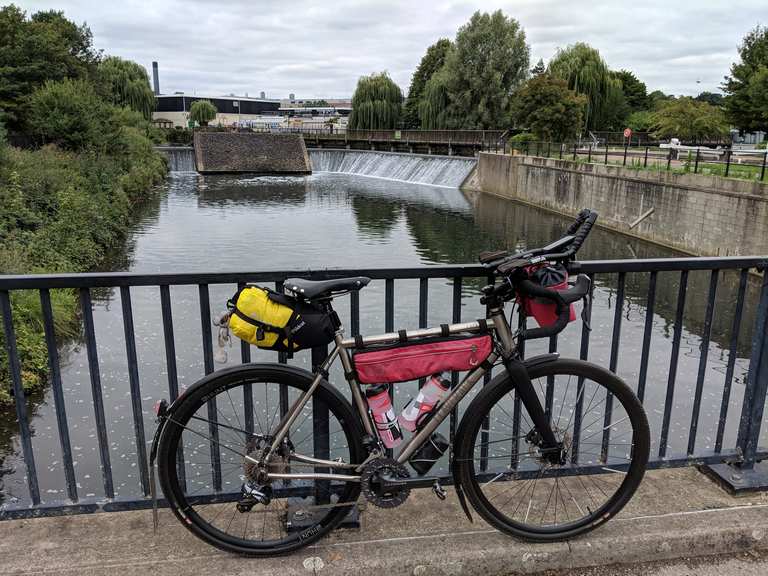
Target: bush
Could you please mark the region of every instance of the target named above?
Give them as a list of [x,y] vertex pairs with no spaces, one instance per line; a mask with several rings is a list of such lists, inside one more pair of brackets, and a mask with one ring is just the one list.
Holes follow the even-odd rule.
[[512,145],[520,145],[532,142],[536,140],[536,136],[532,133],[528,132],[522,132],[524,133],[519,133],[510,138],[509,141]]

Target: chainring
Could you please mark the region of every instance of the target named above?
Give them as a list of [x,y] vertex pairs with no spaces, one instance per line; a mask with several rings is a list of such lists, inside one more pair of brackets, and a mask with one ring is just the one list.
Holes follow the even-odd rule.
[[376,486],[383,475],[401,479],[409,478],[410,474],[407,468],[392,458],[383,457],[370,460],[363,469],[360,478],[362,493],[369,502],[381,508],[393,508],[403,504],[410,494],[410,489],[406,487],[400,487],[384,492]]

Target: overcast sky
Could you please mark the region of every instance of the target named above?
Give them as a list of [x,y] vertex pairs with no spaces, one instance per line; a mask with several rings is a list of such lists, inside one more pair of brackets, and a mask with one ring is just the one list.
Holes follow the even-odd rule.
[[150,70],[153,59],[159,61],[161,92],[184,91],[207,95],[235,93],[256,96],[263,90],[270,98],[284,98],[291,92],[302,98],[351,97],[358,76],[386,69],[406,93],[412,73],[428,46],[441,37],[454,38],[457,29],[478,9],[489,11],[499,8],[523,24],[531,50],[533,65],[540,57],[547,61],[558,48],[582,40],[597,48],[611,67],[631,69],[648,87],[669,93],[694,95],[704,90],[716,91],[737,55],[737,48],[744,35],[758,23],[768,24],[767,0],[641,0],[590,0],[584,3],[571,0],[378,1],[332,0],[317,1],[297,0],[111,0],[35,1],[15,0],[28,11],[56,8],[76,22],[90,25],[96,46],[109,54],[135,60]]

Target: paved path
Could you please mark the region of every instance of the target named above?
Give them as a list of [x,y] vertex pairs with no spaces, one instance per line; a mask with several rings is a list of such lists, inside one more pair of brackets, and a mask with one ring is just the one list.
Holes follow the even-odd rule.
[[620,516],[588,535],[563,543],[536,545],[519,542],[490,528],[478,518],[470,524],[451,495],[445,502],[438,501],[430,491],[415,491],[404,505],[391,511],[369,507],[363,513],[362,529],[337,531],[318,545],[283,558],[256,560],[237,557],[213,549],[197,540],[178,523],[167,510],[162,510],[159,536],[153,536],[150,511],[125,512],[0,522],[0,574],[113,575],[241,575],[374,574],[421,576],[436,574],[489,576],[539,572],[597,566],[654,561],[747,551],[768,548],[768,495],[755,495],[745,499],[733,499],[693,468],[649,472],[637,496]]

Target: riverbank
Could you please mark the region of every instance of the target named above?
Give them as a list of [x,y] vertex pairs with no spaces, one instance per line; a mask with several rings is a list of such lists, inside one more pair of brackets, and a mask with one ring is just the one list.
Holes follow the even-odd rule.
[[287,575],[322,574],[330,576],[362,571],[398,575],[470,575],[494,576],[562,570],[741,552],[768,547],[768,509],[764,494],[754,494],[748,499],[730,497],[693,468],[650,471],[626,509],[604,527],[570,541],[548,544],[526,543],[495,531],[474,513],[474,524],[466,519],[450,487],[448,500],[440,502],[429,489],[413,491],[407,502],[392,511],[369,506],[361,514],[361,529],[340,529],[311,547],[281,558],[248,559],[224,553],[202,544],[165,509],[161,509],[158,533],[153,535],[151,510],[91,514],[0,522],[0,565],[5,573],[34,574],[44,571],[95,575],[110,574],[119,568],[125,575],[153,573],[158,574],[191,575],[213,573],[283,574]]
[[[75,153],[48,146],[33,150],[14,149],[0,140],[0,274],[58,272],[83,272],[97,267],[124,242],[137,207],[154,194],[153,188],[163,180],[167,171],[167,161],[152,148],[152,142],[141,129],[122,125],[115,134],[110,153],[101,153],[92,149]],[[21,363],[23,386],[29,392],[40,388],[47,382],[48,362],[38,293],[22,292],[12,295],[14,326]],[[50,292],[57,338],[62,341],[77,336],[80,330],[77,297],[73,291],[55,290]],[[11,397],[4,334],[0,333],[0,406],[11,404]]]

